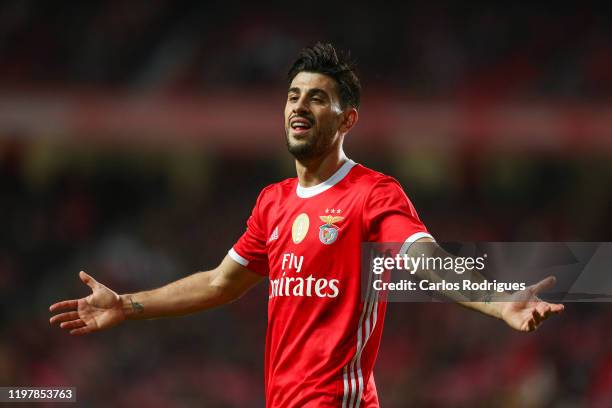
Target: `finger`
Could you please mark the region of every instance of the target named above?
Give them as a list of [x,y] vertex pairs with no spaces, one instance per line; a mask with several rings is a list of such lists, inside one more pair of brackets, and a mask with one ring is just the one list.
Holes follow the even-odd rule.
[[548,303],[544,302],[540,302],[536,305],[536,309],[541,317],[542,317],[542,320],[546,318],[550,313],[550,306]]
[[542,320],[542,318],[537,309],[534,309],[532,312],[532,319],[534,323],[534,328],[538,326]]
[[70,330],[69,334],[70,333],[72,335],[81,335],[89,333],[93,331],[90,327],[86,326],[83,326],[83,327]]
[[534,330],[535,330],[535,322],[531,317],[528,321],[527,326],[527,331],[530,332]]
[[96,280],[92,277],[83,271],[80,271],[79,276],[82,281],[93,290],[97,285],[98,284]]
[[62,322],[67,321],[74,320],[79,318],[79,315],[77,311],[71,311],[73,312],[68,312],[55,315],[50,318],[50,323],[53,324]]
[[564,305],[562,304],[550,304],[551,312],[556,314],[557,313],[561,313],[563,310],[564,312]]
[[535,294],[539,293],[543,291],[552,288],[555,284],[557,279],[553,276],[548,276],[548,277],[533,285],[531,287],[532,292]]
[[75,300],[71,300],[61,301],[54,304],[49,307],[49,311],[52,312],[65,309],[76,309],[78,304],[78,299],[73,299]]
[[84,321],[80,319],[76,319],[78,320],[74,320],[61,323],[60,326],[63,329],[76,329],[82,327],[86,325]]

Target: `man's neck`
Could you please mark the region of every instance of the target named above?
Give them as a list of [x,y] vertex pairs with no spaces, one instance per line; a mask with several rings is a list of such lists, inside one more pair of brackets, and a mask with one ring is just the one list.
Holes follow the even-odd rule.
[[296,169],[299,185],[303,187],[311,187],[319,184],[329,179],[348,159],[342,149],[335,149],[327,155],[307,162],[303,162],[296,160]]

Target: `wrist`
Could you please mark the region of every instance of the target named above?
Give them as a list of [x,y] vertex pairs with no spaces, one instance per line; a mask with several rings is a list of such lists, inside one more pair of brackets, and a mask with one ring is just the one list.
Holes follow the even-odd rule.
[[507,293],[500,293],[498,299],[496,303],[498,310],[499,317],[500,319],[505,321],[506,319],[506,314],[511,301],[511,294]]
[[120,296],[121,304],[121,308],[125,319],[137,319],[142,318],[142,314],[144,313],[144,308],[142,304],[137,300],[133,294],[125,294]]
[[490,314],[499,319],[504,320],[505,310],[509,300],[509,294],[504,292],[491,292],[484,295],[483,302],[488,309]]

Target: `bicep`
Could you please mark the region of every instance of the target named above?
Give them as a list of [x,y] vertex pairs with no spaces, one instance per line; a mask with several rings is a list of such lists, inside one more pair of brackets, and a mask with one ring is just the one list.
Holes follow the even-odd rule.
[[418,257],[422,255],[428,257],[432,256],[442,250],[436,242],[431,236],[424,236],[419,238],[412,242],[408,242],[403,245],[406,246],[399,251],[405,253],[411,257]]
[[226,255],[222,262],[215,270],[214,278],[212,280],[211,284],[220,288],[225,293],[226,293],[233,298],[237,298],[244,294],[251,288],[264,279],[264,276],[251,271],[246,267],[241,265],[230,257],[231,256]]

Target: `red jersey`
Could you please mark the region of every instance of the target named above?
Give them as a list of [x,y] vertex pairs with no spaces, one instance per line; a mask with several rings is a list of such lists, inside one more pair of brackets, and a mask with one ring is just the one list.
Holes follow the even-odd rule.
[[265,358],[266,403],[268,407],[344,407],[379,407],[372,371],[381,339],[386,303],[378,300],[378,292],[369,287],[362,299],[360,271],[362,242],[413,242],[420,238],[430,236],[398,182],[390,177],[366,168],[349,160],[331,177],[319,185],[305,188],[299,185],[296,177],[266,187],[260,194],[247,224],[247,230],[228,253],[233,259],[256,273],[269,277],[268,321]]

